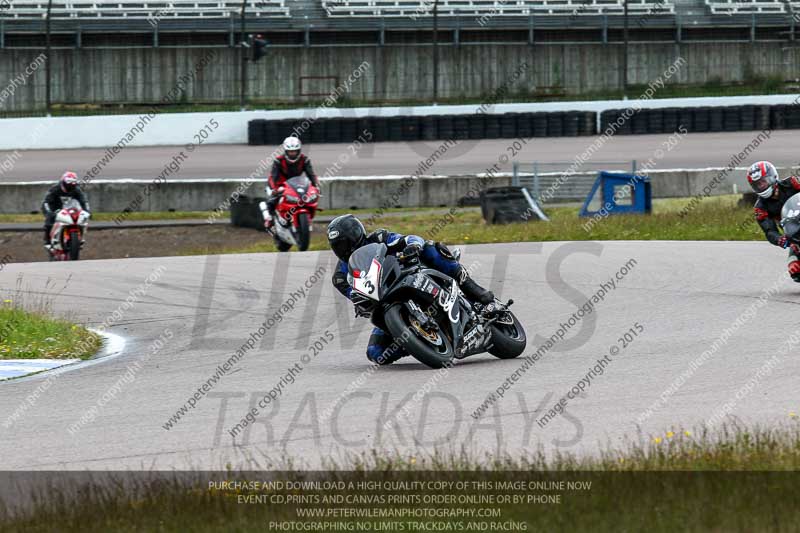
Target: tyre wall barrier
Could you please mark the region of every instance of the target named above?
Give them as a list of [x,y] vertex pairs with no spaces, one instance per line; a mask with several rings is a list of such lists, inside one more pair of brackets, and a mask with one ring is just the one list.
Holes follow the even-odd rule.
[[248,145],[279,145],[284,138],[296,132],[302,142],[321,143],[352,143],[366,130],[373,132],[372,141],[377,142],[394,142],[430,140],[465,139],[479,140],[484,139],[577,136],[595,135],[597,119],[597,113],[593,111],[561,111],[557,112],[531,113],[479,114],[369,117],[351,118],[288,119],[278,120],[255,119],[248,122]]
[[690,133],[710,132],[757,131],[768,129],[800,129],[800,105],[743,105],[739,106],[713,107],[665,108],[641,109],[631,114],[625,109],[612,109],[600,113],[600,131],[606,131],[610,126],[616,135],[639,134],[668,134],[683,130]]
[[258,203],[266,200],[266,198],[251,197],[246,195],[242,195],[230,202],[230,220],[232,225],[240,227],[244,227],[262,230],[264,229],[264,217]]
[[522,187],[507,186],[505,187],[494,187],[483,190],[479,196],[479,202],[483,219],[490,224],[504,224],[516,222],[534,220],[539,220],[538,216],[532,211],[524,193]]
[[[193,134],[207,126],[211,117],[220,124],[207,141],[216,144],[242,144],[248,141],[276,146],[290,133],[283,124],[299,125],[308,142],[326,142],[326,120],[337,118],[376,119],[369,122],[376,141],[384,141],[388,135],[386,119],[390,116],[410,116],[429,117],[421,128],[421,136],[434,136],[438,139],[453,138],[436,130],[438,117],[464,115],[472,117],[482,108],[473,105],[395,106],[340,108],[307,108],[219,112],[160,113],[125,146],[182,146]],[[489,111],[497,115],[512,113],[517,114],[517,136],[542,137],[553,134],[547,132],[547,113],[594,113],[595,121],[578,120],[592,129],[582,135],[598,132],[599,120],[598,113],[630,107],[651,108],[679,108],[681,114],[680,123],[692,123],[694,110],[702,106],[753,106],[756,130],[770,126],[772,106],[782,105],[793,111],[800,99],[796,94],[630,100],[610,100],[535,102],[494,104]],[[111,140],[129,137],[131,128],[142,119],[137,115],[92,115],[88,116],[5,118],[0,133],[0,151],[54,149],[109,148]],[[790,112],[787,127],[800,128],[800,116]],[[749,109],[740,124],[743,131],[748,128]],[[483,138],[477,129],[469,138]],[[248,127],[248,123],[255,120],[264,121]],[[784,113],[776,113],[776,118],[783,118]],[[336,131],[335,121],[331,126],[331,131]],[[39,134],[45,128],[47,135]]]

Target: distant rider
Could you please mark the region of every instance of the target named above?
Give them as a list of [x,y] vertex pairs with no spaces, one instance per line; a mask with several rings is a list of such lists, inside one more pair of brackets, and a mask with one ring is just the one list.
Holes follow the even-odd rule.
[[65,199],[73,199],[77,200],[83,210],[89,213],[89,204],[86,196],[78,185],[78,177],[73,171],[67,171],[61,177],[58,184],[49,189],[44,199],[42,206],[42,211],[45,216],[44,235],[44,244],[45,248],[50,249],[50,233],[54,224],[56,215],[63,207]]
[[[329,245],[339,260],[332,279],[334,287],[349,299],[351,295],[351,288],[347,278],[348,274],[348,262],[351,254],[360,247],[374,243],[382,243],[386,245],[391,256],[401,253],[405,257],[418,256],[422,263],[455,279],[468,299],[487,305],[495,300],[493,293],[477,284],[444,244],[431,241],[424,241],[420,236],[394,233],[384,229],[378,229],[367,235],[363,225],[355,216],[348,214],[335,218],[329,225],[327,229]],[[406,355],[402,350],[387,350],[392,344],[391,336],[379,328],[374,328],[367,347],[367,356],[369,360],[381,365],[389,364]]]
[[788,272],[794,281],[800,282],[800,247],[791,244],[787,236],[781,234],[778,224],[780,220],[782,207],[787,200],[800,191],[800,180],[793,176],[781,179],[774,165],[766,161],[758,161],[748,169],[747,180],[758,197],[754,208],[756,220],[770,243],[783,248],[789,248]]
[[302,145],[300,139],[295,136],[289,136],[283,142],[284,154],[276,157],[268,180],[267,193],[267,207],[269,220],[266,221],[266,227],[271,228],[274,222],[276,206],[280,197],[278,190],[288,179],[305,173],[314,186],[318,188],[318,178],[314,172],[310,159],[301,152]]

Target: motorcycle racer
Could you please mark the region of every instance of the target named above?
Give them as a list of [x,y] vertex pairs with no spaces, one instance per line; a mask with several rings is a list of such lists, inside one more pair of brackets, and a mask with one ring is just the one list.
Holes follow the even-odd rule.
[[786,201],[800,190],[800,179],[794,176],[781,179],[774,165],[767,161],[758,161],[749,168],[747,176],[748,182],[753,190],[758,196],[754,209],[756,220],[770,243],[783,248],[789,248],[788,271],[794,281],[800,282],[800,246],[792,243],[786,235],[782,235],[778,227],[782,208]]
[[314,186],[319,188],[317,176],[314,171],[310,159],[301,151],[302,147],[300,139],[295,136],[289,136],[283,142],[284,154],[276,157],[271,170],[266,190],[267,194],[267,201],[268,219],[265,224],[268,229],[272,227],[274,222],[276,207],[279,197],[278,190],[288,179],[305,173]]
[[71,198],[78,201],[82,209],[88,213],[90,212],[88,199],[78,185],[78,177],[73,171],[67,171],[61,177],[58,184],[50,188],[47,193],[42,204],[41,209],[45,217],[44,230],[44,247],[49,250],[50,248],[50,233],[54,224],[56,215],[63,207],[65,198]]
[[[348,261],[352,252],[365,245],[375,243],[386,244],[389,255],[401,255],[405,258],[417,258],[426,266],[437,270],[455,279],[467,298],[485,305],[494,302],[493,293],[477,284],[469,275],[467,271],[455,258],[448,248],[441,243],[425,240],[415,235],[403,235],[379,228],[368,235],[362,223],[350,213],[336,218],[328,225],[327,232],[329,245],[339,260],[332,279],[334,287],[346,297],[350,299],[352,289],[348,280]],[[380,365],[389,364],[408,354],[396,345],[389,334],[377,327],[372,330],[367,349],[367,359]]]

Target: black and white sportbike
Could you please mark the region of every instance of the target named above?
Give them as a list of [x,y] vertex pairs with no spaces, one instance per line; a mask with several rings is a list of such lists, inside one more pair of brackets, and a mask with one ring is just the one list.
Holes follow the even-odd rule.
[[515,358],[522,353],[526,345],[526,337],[522,326],[509,308],[513,299],[504,304],[496,300],[487,305],[469,301],[460,290],[456,280],[436,270],[422,267],[417,256],[409,257],[388,255],[385,244],[373,243],[358,249],[350,256],[348,280],[352,289],[351,297],[358,316],[369,317],[374,325],[390,333],[396,343],[421,362],[435,369],[452,365],[453,360],[484,352],[503,359]]

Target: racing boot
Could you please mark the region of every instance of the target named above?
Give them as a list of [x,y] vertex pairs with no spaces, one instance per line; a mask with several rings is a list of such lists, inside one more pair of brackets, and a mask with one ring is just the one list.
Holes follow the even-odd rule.
[[489,290],[482,287],[473,280],[469,275],[466,269],[460,264],[456,273],[456,279],[460,288],[468,299],[482,304],[487,305],[493,302],[495,298],[494,294]]
[[264,228],[269,233],[273,233],[276,214],[276,206],[277,200],[274,195],[270,195],[266,202],[262,203],[261,206],[262,215],[264,219]]
[[276,214],[274,209],[269,209],[264,213],[265,219],[265,228],[267,232],[272,233],[274,229],[275,219]]

